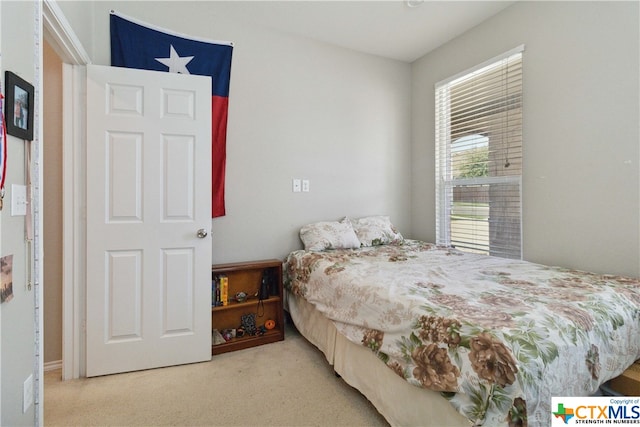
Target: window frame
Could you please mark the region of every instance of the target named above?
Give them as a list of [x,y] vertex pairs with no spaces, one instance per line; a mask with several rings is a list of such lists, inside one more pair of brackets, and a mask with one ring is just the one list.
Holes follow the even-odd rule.
[[[503,257],[522,259],[522,176],[523,172],[522,155],[519,159],[521,163],[519,173],[503,175],[466,178],[454,178],[452,162],[454,142],[466,136],[457,136],[452,139],[452,111],[450,90],[457,82],[470,81],[473,77],[483,75],[498,67],[504,68],[515,55],[519,56],[523,60],[524,44],[517,47],[435,84],[435,139],[436,217],[436,243],[451,246],[452,242],[451,220],[454,203],[454,187],[502,184],[510,184],[517,185],[518,193],[517,199],[519,211],[518,230],[519,248],[511,248]],[[487,240],[487,249],[493,256],[491,232],[491,216],[486,219],[489,229],[489,236]],[[501,129],[501,138],[507,137],[506,150],[507,154],[511,144],[507,129]],[[523,143],[522,128],[522,114],[520,111],[520,124],[518,138],[520,142],[519,150],[522,150]],[[519,100],[518,109],[522,110],[523,87],[521,82],[518,94]],[[509,94],[501,102],[509,102]],[[502,220],[508,221],[510,219],[503,216]],[[520,69],[518,77],[523,76]],[[508,79],[504,84],[509,85]],[[508,106],[505,111],[510,111]],[[477,134],[483,135],[481,131]]]

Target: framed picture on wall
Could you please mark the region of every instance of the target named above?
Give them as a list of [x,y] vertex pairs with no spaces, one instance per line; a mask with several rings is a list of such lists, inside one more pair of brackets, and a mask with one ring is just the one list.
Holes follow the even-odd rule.
[[6,89],[5,104],[5,109],[6,129],[8,134],[12,135],[25,140],[33,140],[34,104],[34,86],[10,71],[5,71],[5,85]]

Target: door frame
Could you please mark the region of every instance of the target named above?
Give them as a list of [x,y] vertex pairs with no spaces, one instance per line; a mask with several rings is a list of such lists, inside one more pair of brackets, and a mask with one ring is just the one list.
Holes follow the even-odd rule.
[[84,327],[85,317],[84,313],[85,277],[85,233],[86,229],[84,179],[85,173],[84,140],[85,118],[80,107],[84,99],[84,71],[82,66],[92,62],[55,0],[44,0],[42,9],[44,37],[63,61],[63,126],[62,145],[63,173],[62,180],[63,252],[62,256],[63,264],[62,290],[63,308],[62,331],[62,380],[84,377]]

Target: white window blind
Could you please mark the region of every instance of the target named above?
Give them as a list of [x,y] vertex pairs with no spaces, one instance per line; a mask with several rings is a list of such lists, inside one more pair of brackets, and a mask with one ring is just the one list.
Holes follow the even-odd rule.
[[508,258],[521,259],[521,186],[522,164],[522,59],[523,45],[472,69],[436,84],[436,225],[437,243],[454,246],[461,250]]

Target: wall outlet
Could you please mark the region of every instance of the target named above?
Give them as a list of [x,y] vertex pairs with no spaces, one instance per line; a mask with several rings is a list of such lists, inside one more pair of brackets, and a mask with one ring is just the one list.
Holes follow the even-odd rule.
[[29,408],[33,403],[34,388],[33,383],[33,375],[31,375],[24,381],[23,388],[23,413],[26,413]]
[[302,192],[309,192],[310,190],[310,181],[307,179],[303,179],[302,182]]

